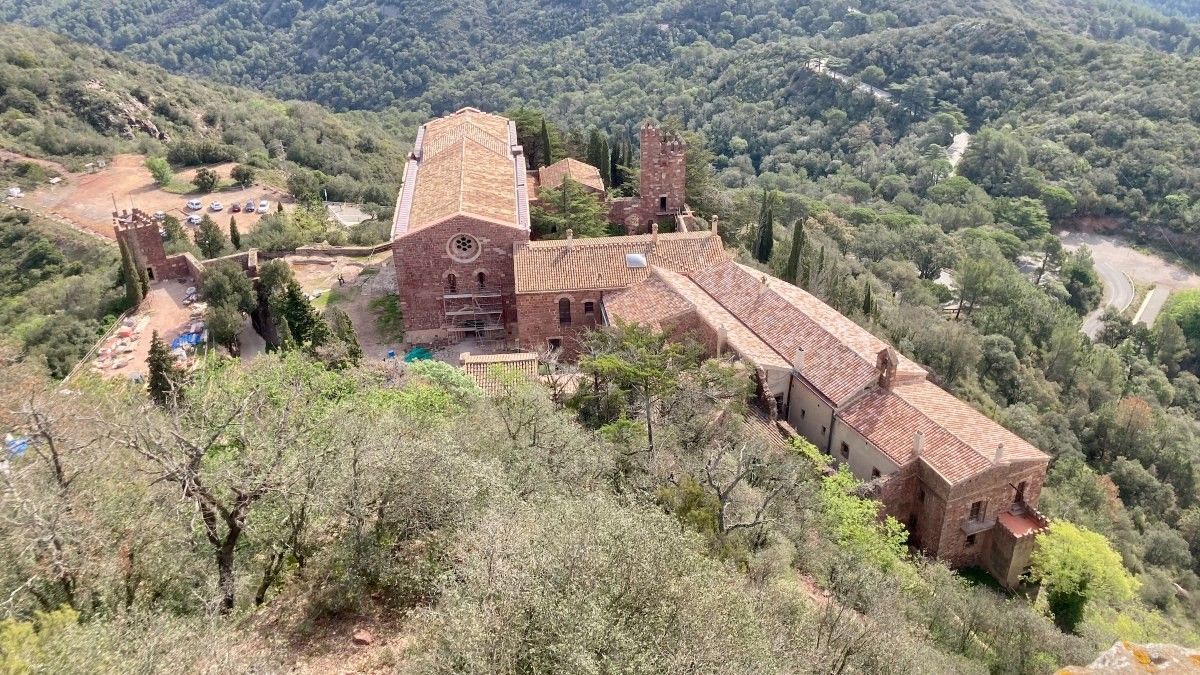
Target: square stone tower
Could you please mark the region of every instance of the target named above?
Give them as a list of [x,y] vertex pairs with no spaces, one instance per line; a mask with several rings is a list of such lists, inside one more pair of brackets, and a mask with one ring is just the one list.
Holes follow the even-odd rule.
[[135,265],[144,268],[151,282],[171,277],[171,271],[167,258],[159,224],[148,214],[136,208],[131,211],[112,212],[116,239],[123,243],[133,258]]
[[685,143],[673,133],[665,132],[648,122],[640,130],[640,154],[641,160],[639,189],[642,217],[656,221],[662,218],[682,213],[685,201]]

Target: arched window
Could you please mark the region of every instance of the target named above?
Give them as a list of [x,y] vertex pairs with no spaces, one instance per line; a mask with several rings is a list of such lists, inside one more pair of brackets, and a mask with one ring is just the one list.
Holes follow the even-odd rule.
[[484,289],[486,285],[486,275],[484,271],[479,271],[476,275],[479,290],[480,289]]
[[571,305],[570,300],[566,298],[562,298],[558,302],[559,324],[571,324]]
[[446,278],[446,283],[447,289],[449,293],[457,293],[457,280],[455,274],[448,274]]

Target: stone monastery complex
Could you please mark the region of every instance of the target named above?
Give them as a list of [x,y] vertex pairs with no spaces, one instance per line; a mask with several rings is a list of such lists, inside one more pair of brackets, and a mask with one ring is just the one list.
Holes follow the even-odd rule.
[[[806,291],[734,261],[715,230],[699,230],[686,203],[683,143],[650,124],[641,129],[639,198],[609,198],[598,169],[571,158],[530,172],[513,121],[468,108],[422,125],[408,160],[391,230],[397,284],[408,344],[449,345],[470,337],[496,354],[464,357],[464,368],[478,378],[496,362],[531,376],[537,373],[537,351],[553,350],[571,360],[584,331],[620,321],[641,324],[702,344],[709,354],[737,359],[756,375],[761,410],[785,432],[803,436],[874,487],[888,514],[907,526],[912,545],[957,567],[981,566],[1008,588],[1016,586],[1029,561],[1035,535],[1049,524],[1036,510],[1050,457],[928,380],[928,371]],[[539,189],[557,187],[568,178],[582,185],[604,204],[610,221],[626,230],[625,236],[531,240],[530,204],[537,202]],[[114,214],[117,236],[134,251],[153,279],[199,277],[205,264],[187,254],[166,257],[156,224],[144,213]],[[254,276],[256,251],[230,255]]]
[[[1041,451],[929,381],[927,371],[804,290],[733,261],[716,231],[697,231],[684,199],[684,146],[650,124],[641,129],[640,198],[607,199],[598,169],[571,158],[530,172],[512,120],[467,108],[422,126],[407,164],[391,230],[397,282],[409,343],[452,343],[469,336],[526,350],[510,358],[527,370],[531,352],[550,348],[572,358],[582,332],[619,321],[639,323],[700,342],[710,354],[736,357],[757,373],[761,401],[772,416],[851,469],[858,479],[876,481],[887,512],[907,526],[915,546],[956,566],[983,566],[1007,587],[1014,587],[1027,564],[1035,534],[1048,524],[1036,510],[1049,459]],[[541,187],[557,187],[567,177],[585,186],[606,204],[611,223],[625,226],[626,236],[532,241],[529,210]]]

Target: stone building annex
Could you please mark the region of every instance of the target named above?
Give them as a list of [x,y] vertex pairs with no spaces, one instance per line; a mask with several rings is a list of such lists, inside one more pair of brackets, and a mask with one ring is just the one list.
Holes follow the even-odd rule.
[[[469,336],[500,351],[518,349],[527,353],[512,357],[528,364],[528,353],[553,348],[571,359],[581,332],[620,320],[644,324],[703,343],[710,353],[736,357],[757,372],[762,403],[779,422],[849,467],[857,478],[875,482],[886,511],[908,527],[913,545],[956,566],[984,567],[1004,585],[1013,588],[1027,565],[1035,535],[1048,524],[1036,510],[1049,460],[1048,456],[928,380],[927,371],[804,290],[734,262],[715,231],[696,231],[685,202],[684,145],[651,125],[642,128],[639,198],[609,199],[597,169],[572,159],[529,172],[513,121],[469,108],[422,125],[407,164],[391,230],[397,283],[409,343],[450,344]],[[557,187],[566,177],[581,183],[605,203],[610,221],[626,229],[623,237],[531,241],[530,208],[540,186]]]

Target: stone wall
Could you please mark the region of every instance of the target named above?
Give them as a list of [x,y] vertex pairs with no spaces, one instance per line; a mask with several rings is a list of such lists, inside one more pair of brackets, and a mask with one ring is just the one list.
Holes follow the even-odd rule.
[[175,267],[168,264],[159,224],[148,214],[136,208],[131,211],[113,212],[114,232],[118,241],[124,244],[134,260],[135,265],[145,269],[150,279],[154,281],[179,277],[172,277]]
[[998,515],[1012,506],[1016,492],[1015,486],[1025,482],[1025,504],[1036,509],[1045,476],[1046,466],[1043,462],[1020,465],[998,465],[968,481],[945,489],[931,481],[925,484],[927,493],[936,491],[945,504],[937,547],[931,552],[955,567],[975,566],[985,563],[984,554],[992,544],[989,529],[976,534],[974,545],[967,545],[967,533],[962,529],[969,519],[972,503],[983,501],[982,523],[994,522]]
[[645,124],[640,131],[640,159],[639,192],[643,217],[656,218],[662,215],[682,212],[685,200],[685,145],[681,140],[651,124]]
[[[550,339],[558,340],[562,350],[560,357],[571,362],[579,356],[579,341],[585,332],[601,325],[601,303],[602,291],[585,291],[536,293],[524,293],[516,296],[516,311],[519,328],[518,343],[522,349],[536,351],[548,348]],[[571,323],[562,323],[559,319],[559,302],[564,299],[570,303]],[[590,301],[592,309],[591,313],[584,310]]]
[[[513,259],[513,247],[517,241],[528,241],[529,232],[461,215],[438,224],[408,233],[394,242],[393,249],[397,288],[406,331],[406,341],[419,344],[443,344],[455,340],[448,329],[450,324],[445,314],[443,296],[448,290],[448,275],[454,274],[458,288],[465,290],[477,285],[477,275],[482,271],[487,286],[501,290],[503,307],[502,321],[508,327],[507,338],[512,340],[517,319]],[[478,255],[471,259],[456,259],[450,255],[450,244],[461,233],[474,238],[478,246]]]

